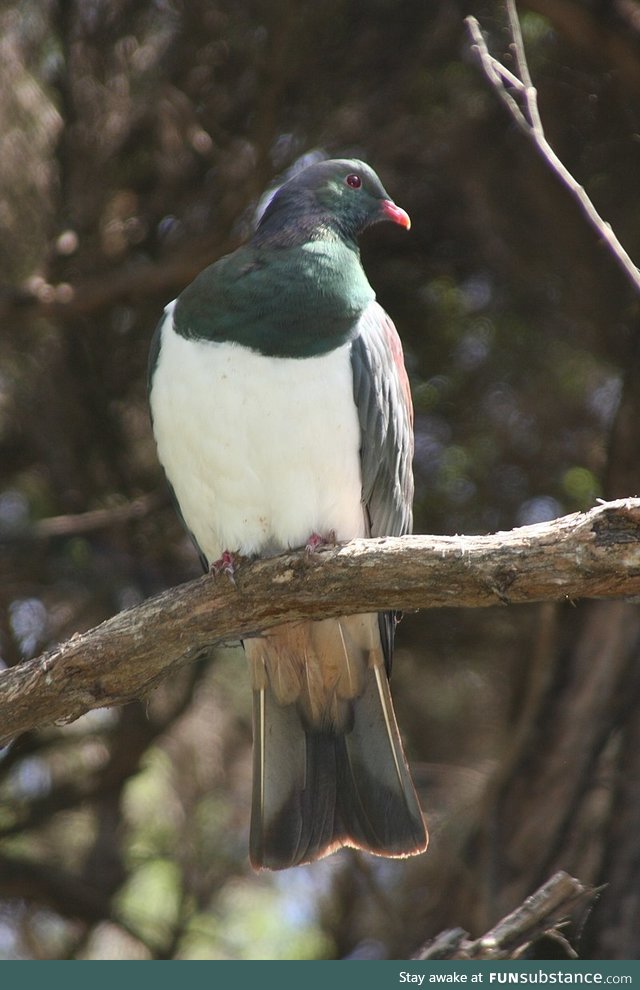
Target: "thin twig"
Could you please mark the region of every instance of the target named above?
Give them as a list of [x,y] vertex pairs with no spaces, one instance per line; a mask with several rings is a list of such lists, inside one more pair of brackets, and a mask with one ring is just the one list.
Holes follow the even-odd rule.
[[525,87],[522,81],[513,73],[492,56],[489,56],[495,71],[504,81],[514,88],[517,92],[524,93]]
[[156,491],[139,497],[131,501],[109,508],[91,510],[87,512],[54,516],[35,521],[32,525],[17,529],[15,532],[4,533],[0,538],[0,544],[24,543],[34,541],[45,541],[53,538],[77,536],[112,527],[120,526],[142,518],[157,510],[166,499],[166,494]]
[[507,12],[513,41],[512,46],[518,71],[523,85],[523,93],[529,115],[531,126],[536,135],[544,140],[544,131],[537,103],[537,92],[533,84],[526,57],[521,27],[516,8],[515,0],[506,0]]
[[480,62],[482,69],[494,88],[498,96],[507,108],[515,121],[525,134],[530,135],[530,125],[513,96],[506,89],[503,84],[503,77],[510,82],[515,79],[514,88],[519,90],[523,88],[523,83],[519,80],[489,52],[478,21],[474,16],[467,16],[466,23],[473,43],[472,48],[476,53]]
[[[575,199],[588,222],[606,246],[636,292],[640,293],[640,271],[615,235],[609,223],[602,218],[584,189],[558,157],[546,139],[537,101],[537,92],[532,83],[514,0],[505,0],[513,40],[511,45],[520,76],[520,80],[490,53],[477,19],[471,16],[466,18],[466,24],[482,70],[517,125],[533,143],[538,152]],[[507,91],[506,84],[524,100],[525,111],[520,107],[512,92]]]
[[553,876],[518,907],[479,939],[471,940],[467,932],[460,929],[453,929],[442,933],[423,947],[414,959],[498,959],[521,958],[536,939],[544,935],[560,942],[569,957],[578,958],[568,940],[557,930],[568,922],[576,911],[584,913],[592,904],[599,891],[583,883],[561,870]]

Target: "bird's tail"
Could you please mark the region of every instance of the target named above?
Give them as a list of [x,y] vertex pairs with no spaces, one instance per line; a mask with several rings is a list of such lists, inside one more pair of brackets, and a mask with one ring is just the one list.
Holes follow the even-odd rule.
[[424,851],[429,840],[402,746],[391,701],[377,615],[368,614],[313,622],[293,623],[275,628],[262,637],[244,642],[251,668],[254,692],[254,771],[250,850],[253,866],[281,869],[313,861],[345,845],[392,857],[403,857]]

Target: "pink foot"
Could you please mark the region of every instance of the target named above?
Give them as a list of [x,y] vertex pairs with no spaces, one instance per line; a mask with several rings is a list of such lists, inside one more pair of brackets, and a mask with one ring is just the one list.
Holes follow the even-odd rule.
[[235,558],[233,553],[225,550],[220,558],[210,564],[210,572],[216,575],[221,573],[225,573],[233,585],[235,585]]
[[321,536],[320,534],[313,532],[308,539],[305,548],[307,553],[311,554],[325,547],[337,545],[336,534],[334,530],[332,530],[325,536]]

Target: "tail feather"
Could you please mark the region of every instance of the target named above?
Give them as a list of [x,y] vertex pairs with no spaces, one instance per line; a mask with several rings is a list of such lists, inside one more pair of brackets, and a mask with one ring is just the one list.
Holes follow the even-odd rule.
[[[306,737],[294,705],[283,707],[275,703],[269,690],[264,692],[264,707],[256,691],[254,706],[261,707],[265,722],[265,747],[261,750],[259,739],[254,742],[254,784],[250,844],[250,858],[254,866],[281,869],[311,861],[330,849],[336,829],[336,766],[334,741],[331,736],[319,733]],[[262,770],[262,777],[255,778]]]
[[341,738],[346,756],[338,766],[342,816],[351,839],[357,839],[357,845],[372,852],[392,856],[404,856],[424,851],[428,842],[423,817],[402,746],[393,708],[386,673],[376,666],[367,679],[364,692],[354,703],[353,730]]
[[[346,844],[384,856],[406,856],[422,852],[427,846],[427,833],[398,732],[385,670],[376,615],[369,615],[282,627],[267,637],[244,643],[254,673],[254,784],[250,849],[253,866],[280,869],[312,861]],[[318,690],[318,682],[324,682],[324,697]],[[295,663],[287,645],[295,646]],[[283,685],[282,670],[289,673]]]

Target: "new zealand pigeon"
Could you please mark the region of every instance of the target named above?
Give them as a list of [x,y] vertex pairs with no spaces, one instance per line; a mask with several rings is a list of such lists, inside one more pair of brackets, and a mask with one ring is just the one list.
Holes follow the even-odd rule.
[[[238,553],[265,556],[322,540],[405,534],[412,528],[412,407],[401,344],[392,321],[377,302],[361,264],[356,238],[371,224],[388,219],[408,229],[410,217],[390,199],[374,170],[359,160],[330,160],[313,164],[282,185],[271,200],[249,242],[203,271],[167,308],[153,340],[150,364],[150,405],[158,453],[183,518],[206,567]],[[428,836],[398,732],[388,684],[395,625],[394,613],[369,614],[286,623],[244,642],[254,693],[254,771],[250,851],[253,866],[280,869],[312,861],[346,845],[398,858],[424,851]]]

